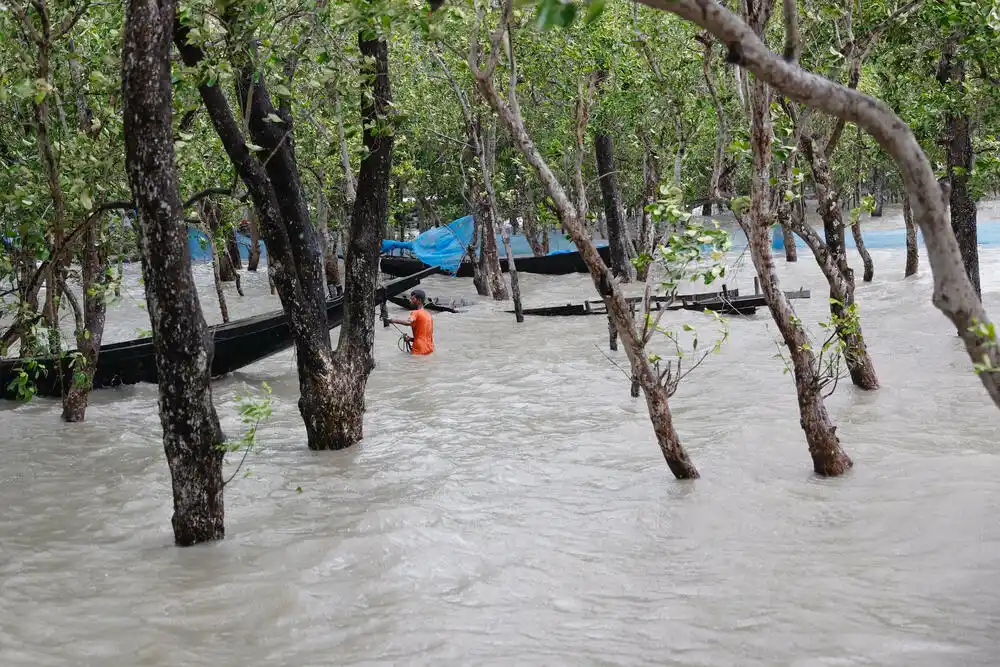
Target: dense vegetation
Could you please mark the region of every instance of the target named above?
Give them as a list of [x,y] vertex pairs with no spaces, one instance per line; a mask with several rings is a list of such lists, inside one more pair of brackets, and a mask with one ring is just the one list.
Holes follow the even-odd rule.
[[[30,398],[32,357],[71,354],[75,373],[63,399],[63,419],[81,421],[103,334],[106,306],[118,293],[123,262],[141,259],[160,364],[167,364],[164,322],[181,321],[199,307],[183,261],[159,261],[180,249],[176,227],[193,226],[210,236],[219,283],[239,279],[234,229],[266,242],[270,276],[294,331],[308,444],[317,450],[347,447],[361,439],[365,384],[370,368],[379,239],[401,237],[472,213],[483,238],[475,282],[480,294],[509,299],[495,238],[508,222],[544,255],[548,229],[563,229],[581,249],[630,361],[635,395],[643,391],[665,460],[678,478],[698,476],[673,429],[668,403],[680,374],[644,349],[658,327],[634,320],[619,287],[659,263],[675,290],[680,273],[715,280],[722,270],[699,250],[724,251],[728,240],[684,211],[733,215],[746,234],[797,385],[803,427],[817,473],[839,475],[851,466],[822,404],[843,371],[859,389],[878,390],[876,367],[866,348],[844,237],[849,227],[864,260],[861,280],[905,267],[875,267],[863,249],[863,220],[890,202],[903,201],[909,227],[922,229],[935,278],[935,303],[955,324],[989,393],[1000,404],[995,333],[980,304],[975,204],[1000,186],[997,85],[1000,74],[1000,4],[989,2],[879,0],[847,3],[804,0],[726,2],[733,16],[711,0],[573,3],[551,0],[516,9],[512,2],[428,4],[395,0],[285,0],[274,2],[186,0],[157,5],[13,0],[0,8],[0,173],[0,355],[26,359],[17,390]],[[793,236],[802,237],[830,285],[830,339],[813,344],[775,279],[769,241],[775,224],[785,232],[788,261],[796,261]],[[186,437],[215,462],[221,438],[204,367],[190,367],[203,393],[183,396],[161,385],[161,412],[176,490]],[[187,478],[214,487],[208,529],[178,529],[178,542],[190,543],[222,536],[221,474],[215,464]],[[326,332],[324,293],[343,286],[347,316],[336,346]],[[201,312],[176,347],[203,354]],[[202,432],[168,436],[171,423],[198,413]],[[612,245],[612,266],[604,268],[588,240],[596,234]],[[159,311],[163,297],[175,286],[181,295],[175,320]],[[806,199],[818,199],[822,230],[805,224]],[[904,271],[918,271],[915,230]],[[151,84],[170,91],[163,109],[147,108],[158,101]],[[74,340],[62,340],[60,319],[73,318]],[[885,102],[872,105],[853,90]]]

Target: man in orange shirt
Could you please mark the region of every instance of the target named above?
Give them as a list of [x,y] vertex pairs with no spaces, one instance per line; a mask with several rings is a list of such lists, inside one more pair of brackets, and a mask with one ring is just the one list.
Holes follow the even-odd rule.
[[413,332],[413,337],[406,336],[407,342],[411,344],[410,352],[415,355],[423,355],[430,354],[434,351],[433,334],[433,321],[429,312],[423,308],[426,301],[426,295],[422,290],[416,289],[410,293],[410,302],[413,307],[408,320],[387,319],[390,323],[406,326],[410,326]]

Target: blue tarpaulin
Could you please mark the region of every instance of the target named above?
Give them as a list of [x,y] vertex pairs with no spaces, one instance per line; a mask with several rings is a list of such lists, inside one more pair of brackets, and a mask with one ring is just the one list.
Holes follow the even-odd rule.
[[[408,252],[429,266],[440,266],[443,270],[453,273],[457,271],[463,259],[467,259],[467,249],[472,240],[474,225],[473,216],[465,216],[444,226],[432,228],[420,234],[411,241],[382,240],[382,253],[390,254],[394,251]],[[549,255],[577,252],[575,245],[562,234],[556,231],[549,231]],[[511,250],[515,257],[534,256],[530,244],[524,235],[514,233],[510,238]],[[497,233],[496,237],[498,249],[501,257],[505,256],[502,234]],[[606,241],[594,241],[598,247],[607,245]]]
[[[189,251],[192,260],[204,262],[211,261],[211,253],[208,244],[208,240],[207,236],[197,229],[193,227],[188,227],[189,245]],[[248,260],[251,241],[247,236],[237,233],[237,243],[242,260]],[[261,259],[266,261],[267,254],[263,239],[258,242],[261,253]]]

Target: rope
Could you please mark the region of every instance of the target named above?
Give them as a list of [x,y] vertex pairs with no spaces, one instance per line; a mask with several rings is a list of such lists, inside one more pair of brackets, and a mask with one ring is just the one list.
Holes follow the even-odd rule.
[[407,339],[407,334],[400,329],[395,323],[390,322],[394,329],[401,334],[397,342],[397,346],[400,350],[405,352],[410,353],[412,349],[412,343]]

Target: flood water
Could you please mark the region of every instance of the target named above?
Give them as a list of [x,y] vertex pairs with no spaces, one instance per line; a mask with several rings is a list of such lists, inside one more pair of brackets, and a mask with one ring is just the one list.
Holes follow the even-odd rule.
[[[296,406],[298,387],[291,350],[214,383],[215,399],[228,434],[237,435],[236,396],[267,381],[275,391],[275,415],[258,433],[264,449],[226,491],[227,540],[184,550],[172,546],[170,482],[160,437],[154,385],[95,392],[86,424],[63,425],[56,401],[0,405],[0,664],[4,667],[87,666],[412,665],[943,666],[995,665],[1000,654],[1000,483],[997,417],[948,321],[930,304],[931,280],[924,254],[919,276],[903,280],[903,250],[875,250],[876,281],[858,287],[863,323],[883,388],[867,395],[844,383],[827,403],[856,468],[841,480],[815,478],[798,422],[793,384],[775,355],[777,334],[765,309],[752,318],[730,318],[731,340],[682,384],[672,403],[676,425],[703,479],[682,484],[671,477],[655,443],[643,401],[630,399],[628,381],[605,356],[626,367],[623,353],[606,352],[606,320],[600,317],[532,318],[518,326],[502,305],[480,301],[462,314],[435,314],[436,354],[426,359],[400,353],[396,330],[378,328],[363,444],[343,452],[309,452]],[[588,276],[520,276],[527,305],[558,304],[595,297]],[[806,251],[797,264],[778,262],[785,289],[812,288],[814,297],[794,303],[804,322],[827,319],[822,276]],[[111,311],[107,341],[126,339],[148,326],[134,274],[126,298]],[[233,318],[278,307],[263,274],[245,274],[246,299],[227,287]],[[1000,248],[983,248],[983,298],[994,317],[1000,316]],[[435,277],[422,284],[431,296],[475,298],[470,281]],[[752,264],[733,253],[729,286],[752,290]],[[219,321],[208,270],[197,268],[209,321]],[[709,336],[710,318],[689,312],[668,315],[665,322],[698,324]],[[901,224],[895,211],[880,226]]]

